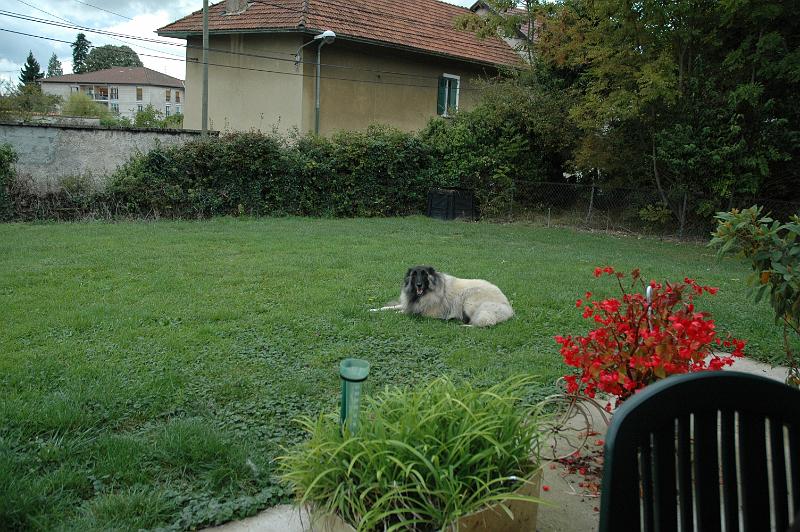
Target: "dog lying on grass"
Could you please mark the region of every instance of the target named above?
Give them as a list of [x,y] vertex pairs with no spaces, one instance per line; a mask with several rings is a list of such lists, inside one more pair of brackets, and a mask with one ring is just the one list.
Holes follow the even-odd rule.
[[416,266],[409,269],[406,274],[398,303],[371,310],[397,310],[401,312],[446,320],[459,319],[466,325],[479,327],[490,326],[509,319],[513,316],[514,312],[507,298],[497,286],[482,279],[462,279],[435,270],[429,266]]

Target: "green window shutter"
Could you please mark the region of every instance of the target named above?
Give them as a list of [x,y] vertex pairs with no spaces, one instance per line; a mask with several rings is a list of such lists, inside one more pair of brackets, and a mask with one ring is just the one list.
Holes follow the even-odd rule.
[[443,77],[439,77],[438,88],[437,114],[441,115],[445,114],[447,102],[446,103],[447,91],[447,79]]
[[449,80],[450,82],[448,98],[448,107],[450,110],[457,111],[457,95],[459,83],[459,80],[454,78]]

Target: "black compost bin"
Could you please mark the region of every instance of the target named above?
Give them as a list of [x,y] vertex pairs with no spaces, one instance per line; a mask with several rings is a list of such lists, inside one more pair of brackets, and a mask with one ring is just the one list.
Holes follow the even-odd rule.
[[431,189],[428,193],[427,216],[444,220],[452,220],[458,218],[465,218],[471,220],[477,219],[477,211],[475,207],[474,195],[473,191],[466,189],[449,188],[447,189]]

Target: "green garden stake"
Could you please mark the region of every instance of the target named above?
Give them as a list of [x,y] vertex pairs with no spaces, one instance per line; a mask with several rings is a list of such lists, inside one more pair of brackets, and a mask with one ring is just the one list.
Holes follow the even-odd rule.
[[340,423],[343,431],[346,422],[350,433],[353,434],[357,431],[358,425],[358,418],[362,388],[363,383],[368,377],[370,364],[367,361],[358,359],[349,358],[341,361],[340,366],[340,374],[342,385]]

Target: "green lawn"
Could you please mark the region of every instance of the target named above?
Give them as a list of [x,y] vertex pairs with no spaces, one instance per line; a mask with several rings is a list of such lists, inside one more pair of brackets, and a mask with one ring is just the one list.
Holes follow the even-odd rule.
[[[370,388],[417,382],[445,373],[487,384],[521,371],[541,375],[541,395],[564,370],[552,336],[581,331],[585,326],[573,301],[587,290],[611,294],[610,283],[592,277],[593,266],[611,264],[626,271],[639,266],[647,277],[681,279],[687,274],[721,288],[719,295],[699,301],[716,316],[719,326],[749,340],[749,354],[766,361],[781,354],[781,336],[766,305],[754,305],[746,295],[744,264],[733,260],[716,261],[712,251],[698,245],[527,226],[439,222],[423,218],[392,219],[322,220],[292,219],[229,219],[189,222],[0,225],[0,528],[84,529],[189,528],[228,520],[288,500],[272,477],[273,459],[301,436],[290,420],[299,415],[337,408],[337,361],[350,356],[371,361]],[[498,284],[511,299],[518,316],[492,329],[463,328],[457,323],[418,319],[392,313],[371,313],[367,310],[396,296],[406,267],[422,262],[461,277],[484,277]]]

